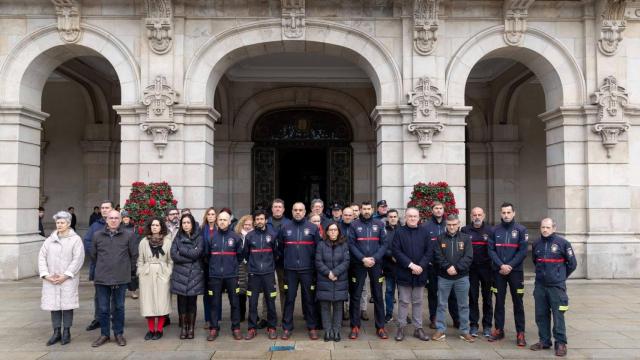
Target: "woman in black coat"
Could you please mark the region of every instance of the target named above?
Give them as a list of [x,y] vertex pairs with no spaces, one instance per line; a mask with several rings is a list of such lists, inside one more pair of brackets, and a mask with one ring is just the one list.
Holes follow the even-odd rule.
[[204,244],[202,236],[200,232],[196,232],[194,228],[195,220],[191,214],[186,214],[181,217],[180,224],[180,228],[172,243],[171,250],[171,255],[174,265],[171,280],[171,292],[177,294],[178,302],[178,309],[181,327],[180,339],[193,339],[194,335],[195,319],[197,311],[197,295],[204,294],[205,284],[205,280],[202,259],[204,248]]
[[325,227],[323,236],[324,240],[317,245],[315,258],[316,268],[318,273],[317,278],[316,298],[320,302],[322,322],[325,333],[324,340],[341,341],[340,332],[343,308],[343,304],[348,298],[348,282],[349,252],[345,234],[342,234],[337,223],[331,222]]

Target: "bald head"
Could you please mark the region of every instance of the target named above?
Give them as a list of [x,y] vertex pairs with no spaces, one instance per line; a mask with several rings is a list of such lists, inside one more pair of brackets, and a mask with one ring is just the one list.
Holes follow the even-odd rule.
[[471,220],[474,227],[475,228],[480,228],[485,218],[484,210],[482,208],[478,207],[474,207],[471,211]]
[[107,224],[107,225],[110,230],[117,230],[120,225],[122,220],[120,212],[116,210],[113,209],[107,212],[106,220]]
[[306,210],[304,204],[300,202],[297,202],[293,204],[292,211],[293,218],[298,221],[299,221],[303,220],[306,214]]

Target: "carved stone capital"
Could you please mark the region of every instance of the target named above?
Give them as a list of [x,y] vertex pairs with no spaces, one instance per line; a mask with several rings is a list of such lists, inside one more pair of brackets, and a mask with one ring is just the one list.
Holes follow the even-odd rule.
[[522,44],[527,27],[528,8],[533,4],[534,0],[505,0],[504,5],[504,32],[503,37],[507,45],[512,46],[519,46]]
[[283,39],[297,39],[304,38],[305,34],[305,0],[281,0],[282,8],[282,35]]
[[174,120],[173,113],[173,106],[177,101],[178,94],[167,84],[165,76],[157,76],[153,84],[147,87],[144,92],[143,100],[143,104],[147,106],[147,118],[140,126],[141,130],[153,136],[153,141],[159,153],[159,157],[163,157],[163,151],[168,143],[168,136],[176,132],[178,127]]
[[600,36],[598,42],[598,48],[605,56],[612,56],[617,52],[619,45],[623,38],[621,33],[626,29],[625,12],[627,0],[607,0],[604,7],[601,17],[602,19],[600,31]]
[[611,151],[615,146],[618,142],[618,136],[625,132],[629,130],[630,126],[628,123],[598,123],[593,126],[593,131],[601,135],[603,145],[607,152],[607,157],[610,158],[611,156]]
[[408,126],[408,131],[417,136],[418,140],[418,144],[424,153],[422,154],[423,158],[427,158],[427,152],[433,141],[433,136],[439,132],[442,132],[444,129],[444,125],[440,123],[411,123]]
[[80,26],[80,8],[78,2],[74,0],[52,0],[53,5],[55,6],[57,18],[57,27],[61,40],[67,43],[75,43],[79,41],[82,34]]
[[413,18],[414,22],[413,41],[414,48],[417,53],[421,55],[430,55],[436,48],[437,43],[438,17],[438,0],[414,0]]
[[157,54],[165,54],[172,48],[173,28],[173,15],[172,4],[170,0],[145,0],[147,17],[145,21],[145,26],[147,30],[147,36],[151,50]]

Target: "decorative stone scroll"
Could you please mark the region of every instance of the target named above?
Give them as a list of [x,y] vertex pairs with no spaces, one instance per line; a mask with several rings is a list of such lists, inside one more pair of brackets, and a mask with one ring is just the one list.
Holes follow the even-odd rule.
[[147,106],[147,117],[146,121],[140,124],[140,129],[153,137],[153,142],[159,153],[159,157],[163,158],[163,152],[168,143],[168,136],[176,132],[178,127],[173,118],[173,106],[177,101],[178,94],[167,84],[165,76],[157,76],[154,83],[145,89],[143,99],[143,104]]
[[432,143],[434,135],[444,130],[444,124],[438,121],[437,108],[441,106],[443,102],[443,98],[438,88],[431,83],[431,79],[427,77],[421,77],[412,91],[408,93],[408,103],[414,107],[412,121],[408,126],[409,133],[410,132],[418,137],[418,144],[423,152],[423,158],[426,158],[428,150]]
[[305,0],[281,0],[282,8],[282,35],[283,39],[295,39],[304,38],[305,32]]
[[618,142],[618,136],[629,130],[630,126],[628,122],[624,120],[623,113],[623,109],[628,103],[628,94],[625,88],[618,85],[617,80],[614,76],[608,76],[599,90],[592,95],[592,103],[598,106],[597,122],[593,127],[593,131],[601,135],[603,144],[607,152],[607,157],[611,157],[610,152]]
[[145,21],[145,25],[147,29],[147,36],[151,50],[157,54],[165,54],[172,48],[173,26],[173,14],[172,5],[170,0],[145,0],[147,17]]
[[534,0],[505,0],[504,5],[504,28],[505,28],[503,37],[507,45],[512,46],[519,46],[522,44],[527,27],[528,8],[533,4]]
[[65,43],[75,43],[79,41],[82,34],[80,26],[80,9],[77,1],[71,0],[52,0],[56,10],[57,20],[57,26],[60,37]]
[[414,0],[413,18],[414,22],[413,42],[415,51],[421,55],[430,55],[435,50],[437,43],[438,17],[438,0]]
[[598,48],[604,55],[611,56],[617,52],[619,45],[623,38],[622,33],[626,28],[625,14],[626,6],[626,0],[607,0],[601,16],[602,18],[600,37],[598,41]]

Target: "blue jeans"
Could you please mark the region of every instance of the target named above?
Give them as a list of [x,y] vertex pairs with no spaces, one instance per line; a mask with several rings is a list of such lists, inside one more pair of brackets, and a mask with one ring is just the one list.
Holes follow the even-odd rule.
[[450,280],[439,276],[438,279],[438,306],[436,316],[436,323],[437,331],[444,333],[446,330],[446,314],[449,296],[452,290],[453,290],[456,296],[459,315],[460,327],[460,332],[463,334],[469,334],[469,299],[468,297],[470,284],[468,275],[455,280]]
[[[110,336],[110,325],[112,325],[114,335],[122,335],[124,330],[125,310],[124,306],[125,300],[125,296],[127,288],[127,284],[113,285],[102,285],[96,284],[99,310],[99,320],[101,328],[101,335],[106,336]],[[111,304],[113,300],[114,306],[112,311]]]
[[396,279],[392,276],[388,275],[384,277],[386,286],[385,291],[385,315],[389,316],[393,316],[394,302],[395,293],[396,285]]

